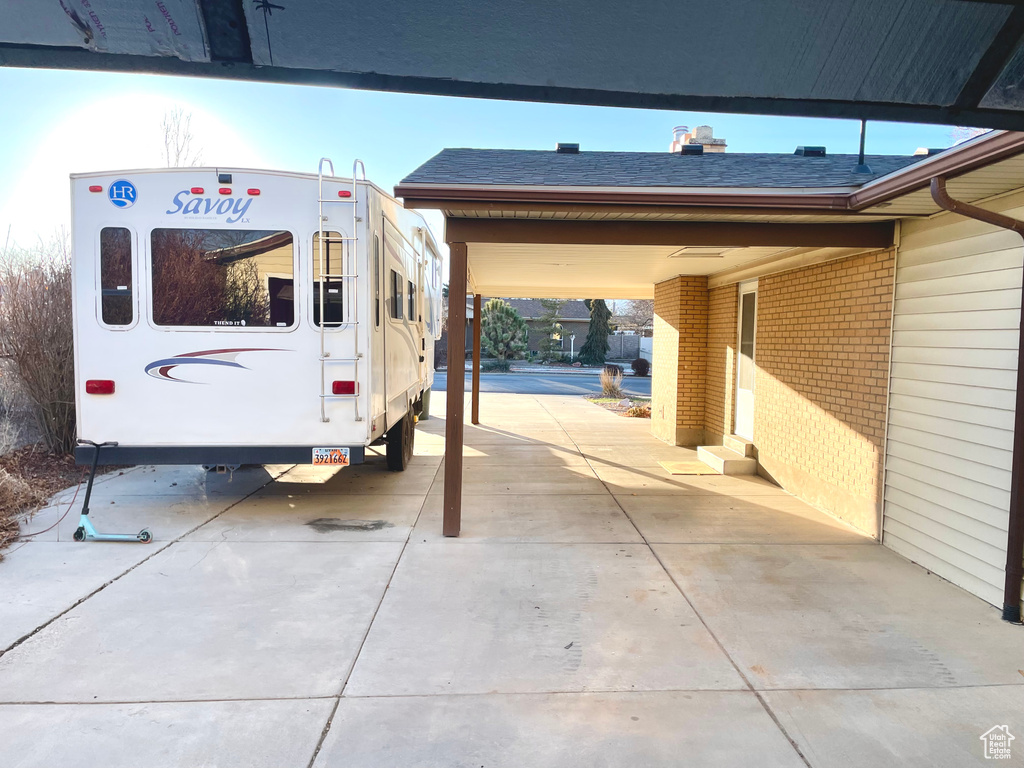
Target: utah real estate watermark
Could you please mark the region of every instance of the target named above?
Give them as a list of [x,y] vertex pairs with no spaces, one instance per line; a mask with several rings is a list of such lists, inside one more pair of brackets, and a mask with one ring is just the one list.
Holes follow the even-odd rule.
[[1010,733],[1007,725],[995,725],[979,737],[984,743],[984,759],[1005,760],[1011,759],[1011,742],[1016,738]]

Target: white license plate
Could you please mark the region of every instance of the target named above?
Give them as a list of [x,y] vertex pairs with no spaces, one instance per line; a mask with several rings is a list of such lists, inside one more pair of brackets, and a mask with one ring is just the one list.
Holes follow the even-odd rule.
[[346,447],[338,448],[312,448],[312,465],[347,466],[350,464],[350,449]]

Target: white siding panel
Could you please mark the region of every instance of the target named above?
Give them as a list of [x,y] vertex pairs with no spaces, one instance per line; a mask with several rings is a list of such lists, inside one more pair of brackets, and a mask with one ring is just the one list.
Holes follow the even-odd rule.
[[897,314],[894,319],[893,328],[898,331],[923,330],[940,330],[944,329],[959,330],[1010,330],[1016,335],[1019,328],[1020,313],[1015,309],[988,310],[969,312],[930,313],[922,314]]
[[894,348],[892,358],[894,362],[919,363],[935,365],[944,365],[980,368],[995,368],[1016,371],[1017,363],[1017,351],[1001,349],[932,348],[928,347],[903,347]]
[[939,330],[899,330],[894,332],[893,343],[897,348],[918,347],[949,349],[965,348],[986,350],[991,349],[1012,351],[1015,355],[1018,347],[1018,333],[1013,330],[956,330],[943,329]]
[[[901,261],[901,270],[907,282],[957,275],[967,275],[1005,269],[1012,269],[1018,267],[1021,261],[1018,247],[988,252],[979,252],[964,256],[955,255],[951,258],[940,261],[919,260],[916,265],[908,265],[906,261]],[[922,251],[915,251],[919,259]]]
[[968,460],[939,451],[926,448],[916,445],[890,440],[889,447],[889,455],[901,459],[935,469],[954,476],[991,486],[998,489],[1009,485],[1010,470]]
[[1000,542],[1002,532],[992,529],[981,533],[988,536],[989,542],[975,534],[973,530],[955,529],[939,522],[930,515],[921,515],[892,503],[891,508],[892,519],[899,522],[907,528],[918,531],[963,553],[966,557],[960,561],[967,564],[967,558],[972,558],[981,562],[982,567],[977,568],[986,580],[992,579],[991,583],[998,586],[1002,581],[1002,569],[991,564],[1001,559],[1005,542]]
[[933,399],[950,403],[961,403],[1009,411],[1012,421],[1015,399],[1014,389],[997,389],[967,386],[914,379],[898,378],[894,376],[891,381],[891,391],[896,394],[902,394],[916,397]]
[[903,411],[946,418],[954,420],[1005,429],[1007,425],[1012,423],[1013,412],[1004,409],[966,404],[955,401],[949,401],[928,397],[917,397],[893,392],[891,396],[890,407]]
[[[1007,531],[1021,294],[1023,250],[1019,236],[963,217],[942,214],[931,219],[903,223],[897,263],[884,499],[883,544],[992,603],[1001,605]],[[1023,191],[985,206],[1024,219]]]
[[989,370],[964,367],[937,365],[924,365],[893,362],[892,367],[892,377],[938,383],[960,384],[975,387],[1000,389],[1014,391],[1016,384],[1016,371]]
[[[950,582],[994,605],[1000,606],[1002,602],[1002,588],[987,582],[975,574],[976,565],[972,563],[968,570],[960,568],[942,556],[953,549],[931,540],[913,531],[909,532],[908,540],[900,537],[895,533],[887,531],[883,544],[913,562],[917,563]],[[893,528],[899,528],[898,522]]]
[[1011,430],[995,428],[948,419],[907,412],[893,411],[890,420],[891,425],[903,426],[942,437],[950,437],[955,439],[1008,451],[1012,450],[1013,435]]
[[966,292],[982,292],[1004,290],[1006,285],[1020,284],[1021,268],[1012,270],[990,271],[913,281],[896,286],[896,299],[929,296],[940,296],[961,295]]
[[887,458],[887,469],[891,473],[915,480],[946,492],[974,499],[986,505],[1009,509],[1009,490],[1004,491],[982,483],[931,467],[911,462],[889,454]]

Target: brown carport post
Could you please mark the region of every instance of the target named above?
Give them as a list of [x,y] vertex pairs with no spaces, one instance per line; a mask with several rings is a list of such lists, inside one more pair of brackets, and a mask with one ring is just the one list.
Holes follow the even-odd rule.
[[473,305],[473,319],[472,382],[471,411],[471,423],[475,425],[479,424],[479,402],[481,359],[481,294],[474,294]]
[[465,384],[464,376],[467,281],[467,245],[463,242],[449,243],[450,255],[448,340],[444,493],[443,510],[443,536],[459,536],[461,525],[461,514]]

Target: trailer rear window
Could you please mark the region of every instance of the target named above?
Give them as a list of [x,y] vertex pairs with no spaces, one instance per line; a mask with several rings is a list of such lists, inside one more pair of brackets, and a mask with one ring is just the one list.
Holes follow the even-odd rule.
[[105,227],[100,230],[100,275],[101,297],[101,318],[103,323],[109,326],[128,326],[134,321],[134,314],[131,234],[128,229],[119,227]]
[[293,238],[290,232],[265,230],[188,229],[154,229],[151,234],[152,294],[154,323],[163,326],[247,327],[288,327],[294,325],[294,253]]
[[392,269],[390,272],[391,291],[390,312],[391,319],[403,319],[403,281],[402,276]]

